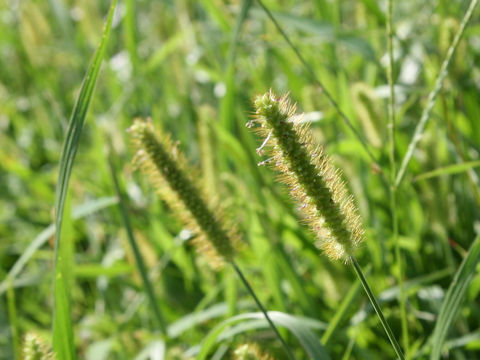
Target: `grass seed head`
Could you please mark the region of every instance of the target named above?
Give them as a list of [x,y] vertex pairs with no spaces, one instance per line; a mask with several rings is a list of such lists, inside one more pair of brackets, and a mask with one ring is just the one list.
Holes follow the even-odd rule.
[[215,204],[209,204],[197,185],[191,172],[187,172],[186,162],[176,146],[168,136],[157,137],[154,132],[153,126],[150,121],[136,119],[129,129],[134,145],[137,151],[134,162],[138,166],[147,174],[161,196],[176,212],[189,229],[195,233],[193,242],[199,252],[207,256],[211,267],[215,269],[221,268],[225,262],[232,259],[237,248],[238,238],[235,228],[227,225],[222,221],[225,217],[220,207]]
[[300,211],[307,222],[318,238],[316,245],[331,259],[340,260],[347,262],[364,237],[364,232],[357,209],[352,196],[348,194],[345,184],[342,180],[340,171],[335,168],[321,147],[314,145],[308,130],[308,125],[293,121],[291,117],[295,114],[296,106],[290,102],[287,96],[277,97],[271,90],[267,93],[259,96],[254,101],[256,110],[254,119],[246,125],[253,128],[264,140],[257,152],[262,153],[266,151],[271,158],[269,162],[281,173],[281,180],[289,186],[291,194],[300,204]]

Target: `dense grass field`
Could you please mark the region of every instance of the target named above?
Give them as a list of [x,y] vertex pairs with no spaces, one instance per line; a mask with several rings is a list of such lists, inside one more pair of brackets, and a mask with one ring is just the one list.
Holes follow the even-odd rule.
[[[246,126],[255,114],[254,98],[272,89],[278,95],[288,93],[308,131],[314,144],[322,146],[356,200],[366,237],[354,254],[406,359],[480,359],[480,182],[480,13],[475,1],[401,1],[185,0],[172,1],[2,0],[0,10],[0,359],[49,359],[53,350],[57,359],[314,359],[395,359],[395,351],[350,261],[333,261],[317,248],[318,240],[303,219],[301,209],[263,152],[262,139]],[[127,130],[136,118],[149,119],[158,133],[168,134],[185,158],[184,169],[213,208],[222,207],[221,220],[237,230],[239,247],[233,261],[218,270],[195,243],[198,236],[132,161],[136,151]],[[241,278],[245,278],[281,333],[272,330]],[[245,343],[264,355],[247,354]],[[33,358],[34,351],[46,353]]]

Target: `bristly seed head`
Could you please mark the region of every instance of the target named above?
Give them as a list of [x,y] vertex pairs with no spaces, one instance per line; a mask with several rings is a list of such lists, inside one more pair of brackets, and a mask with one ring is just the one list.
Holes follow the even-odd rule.
[[198,251],[209,257],[211,268],[220,269],[226,261],[231,261],[237,249],[238,237],[235,228],[224,224],[221,220],[223,216],[221,208],[216,204],[207,204],[206,198],[195,183],[194,178],[191,173],[187,172],[184,158],[170,138],[166,136],[156,137],[151,121],[145,121],[137,118],[128,130],[131,134],[132,140],[137,151],[134,161],[147,174],[161,196],[178,214],[189,229],[198,235],[193,239]]
[[322,148],[314,145],[308,130],[308,124],[301,124],[291,119],[295,114],[296,106],[290,103],[286,95],[279,98],[271,91],[256,98],[254,104],[256,109],[255,118],[248,123],[248,128],[257,125],[254,129],[264,140],[261,147],[261,151],[267,150],[274,161],[269,161],[281,174],[281,180],[290,186],[291,193],[298,201],[300,205],[299,209],[311,228],[316,234],[318,239],[317,246],[326,253],[330,259],[347,261],[364,238],[364,232],[359,215],[352,196],[348,194],[346,187],[341,178],[340,171],[334,167]]

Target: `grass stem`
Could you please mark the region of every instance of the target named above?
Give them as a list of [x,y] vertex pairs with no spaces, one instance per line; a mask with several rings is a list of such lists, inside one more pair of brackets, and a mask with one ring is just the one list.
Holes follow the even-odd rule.
[[286,352],[290,360],[295,360],[295,357],[288,346],[275,325],[269,316],[265,308],[256,295],[254,291],[240,269],[233,260],[231,264],[243,283],[250,294],[265,317],[270,326],[275,333],[277,337],[280,341]]
[[365,291],[374,309],[377,314],[382,325],[396,353],[399,359],[404,360],[405,358],[400,346],[397,341],[393,333],[384,316],[379,304],[364,275],[355,257],[350,256],[350,260],[357,275],[360,280]]

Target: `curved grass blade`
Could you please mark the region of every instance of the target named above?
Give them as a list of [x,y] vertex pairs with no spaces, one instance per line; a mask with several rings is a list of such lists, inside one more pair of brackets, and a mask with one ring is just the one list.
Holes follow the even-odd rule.
[[477,237],[471,246],[465,258],[456,273],[443,302],[437,319],[431,340],[432,342],[432,350],[430,358],[432,360],[436,360],[440,358],[442,348],[449,329],[459,309],[465,294],[475,271],[477,265],[480,260],[480,236]]
[[426,172],[415,177],[413,181],[415,182],[417,181],[424,180],[444,175],[449,175],[458,174],[480,166],[480,161],[469,161],[471,162],[466,162],[458,164],[449,165],[444,167],[438,168],[434,170]]
[[80,93],[73,109],[61,155],[59,172],[56,190],[55,203],[55,223],[56,227],[55,242],[55,273],[54,290],[55,303],[53,325],[53,339],[54,349],[59,358],[67,360],[76,359],[70,315],[70,304],[69,291],[67,287],[65,270],[71,272],[71,264],[66,263],[68,258],[62,255],[66,246],[61,243],[62,224],[69,181],[83,126],[88,108],[91,101],[110,33],[114,13],[118,0],[113,0],[107,18],[102,34],[102,37],[82,84]]
[[[215,304],[210,307],[200,311],[196,311],[188,314],[179,319],[173,323],[169,324],[167,329],[168,337],[172,339],[179,337],[183,333],[195,326],[208,321],[214,319],[221,317],[228,313],[228,304],[224,302]],[[237,301],[237,309],[240,310],[251,308],[255,304],[251,301]]]
[[448,50],[445,58],[443,62],[438,76],[436,80],[435,85],[428,97],[427,103],[422,113],[420,120],[415,129],[414,134],[410,142],[406,153],[402,161],[399,172],[397,174],[395,182],[395,187],[398,187],[405,173],[406,168],[412,157],[416,146],[423,136],[423,132],[438,95],[442,87],[443,82],[448,73],[448,68],[465,29],[473,14],[474,9],[478,3],[478,0],[472,0],[465,14]]
[[[320,360],[325,359],[330,359],[330,357],[325,349],[319,341],[317,336],[312,332],[311,328],[324,328],[324,324],[312,320],[307,318],[302,318],[279,312],[273,311],[269,311],[269,316],[275,324],[286,328],[299,340],[310,359]],[[207,335],[202,344],[197,359],[202,360],[206,359],[213,346],[219,341],[225,338],[225,334],[233,336],[242,330],[247,331],[256,328],[267,328],[268,324],[261,312],[251,313],[243,314],[227,319],[218,325]],[[231,331],[226,327],[243,322],[248,322],[237,331]],[[253,320],[254,324],[250,324]]]

